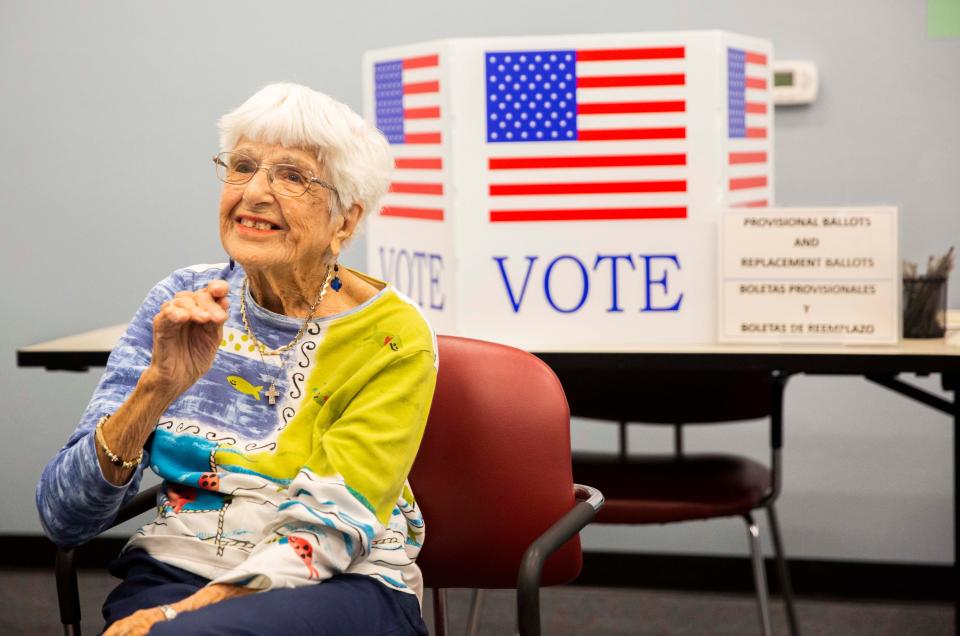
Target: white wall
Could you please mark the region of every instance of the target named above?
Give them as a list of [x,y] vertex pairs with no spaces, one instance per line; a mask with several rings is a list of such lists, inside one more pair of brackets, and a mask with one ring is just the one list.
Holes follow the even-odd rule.
[[[150,286],[177,266],[223,260],[216,229],[217,186],[209,158],[216,148],[215,119],[264,84],[276,80],[303,81],[360,109],[360,54],[367,49],[440,37],[719,28],[772,38],[779,58],[813,59],[820,67],[823,91],[815,106],[777,110],[777,200],[784,205],[893,203],[901,208],[903,255],[920,260],[960,239],[960,39],[928,40],[924,1],[812,0],[802,3],[720,0],[696,2],[621,0],[593,4],[566,0],[373,3],[207,1],[200,3],[115,1],[91,3],[1,2],[0,9],[0,293],[4,328],[0,332],[0,390],[6,410],[0,422],[0,533],[39,533],[32,493],[41,467],[69,435],[99,376],[15,368],[16,347],[129,319]],[[808,557],[944,562],[953,560],[950,420],[857,379],[798,378],[788,387],[785,491],[780,507],[789,554]],[[585,544],[593,548],[714,554],[745,552],[745,543],[737,521],[668,529],[590,529]],[[690,438],[690,448],[722,446],[766,457],[762,426],[703,429]],[[574,439],[578,447],[613,447],[614,427],[575,422]],[[661,448],[663,430],[637,432],[634,448]],[[363,244],[359,241],[346,261],[364,263]],[[960,307],[960,289],[954,282],[950,304]]]

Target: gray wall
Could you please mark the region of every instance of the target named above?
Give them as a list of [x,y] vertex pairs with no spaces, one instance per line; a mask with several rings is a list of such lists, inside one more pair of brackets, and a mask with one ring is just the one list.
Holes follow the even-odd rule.
[[[822,72],[822,95],[813,107],[777,109],[776,159],[778,202],[787,205],[891,203],[902,209],[902,254],[920,260],[960,239],[960,40],[928,40],[923,0],[669,2],[628,0],[592,4],[567,0],[373,3],[265,2],[138,2],[56,3],[0,2],[0,207],[3,217],[0,258],[4,330],[0,331],[0,389],[6,411],[0,423],[0,533],[38,533],[32,493],[40,468],[68,436],[96,384],[98,373],[74,374],[15,368],[16,347],[129,319],[150,286],[177,266],[223,260],[216,227],[217,185],[208,159],[216,147],[215,119],[265,83],[283,79],[307,83],[360,108],[360,55],[366,49],[441,37],[642,30],[725,29],[772,38],[778,58],[814,59]],[[953,559],[949,420],[856,379],[798,378],[788,388],[785,492],[780,506],[789,553],[809,557],[944,562]],[[706,553],[744,553],[746,544],[736,521],[662,529],[590,529],[585,544],[604,549]],[[743,449],[763,459],[766,440],[759,425],[707,429],[692,437],[690,447]],[[577,421],[573,436],[577,447],[612,447],[614,427]],[[634,448],[663,448],[662,430],[636,431]],[[346,261],[361,266],[365,251],[360,241]],[[959,287],[954,283],[950,304],[960,306]]]

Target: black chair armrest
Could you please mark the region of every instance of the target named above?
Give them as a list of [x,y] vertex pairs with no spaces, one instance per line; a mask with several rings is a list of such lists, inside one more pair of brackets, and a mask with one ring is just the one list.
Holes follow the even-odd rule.
[[[65,548],[59,547],[56,555],[55,574],[61,622],[64,627],[64,633],[68,636],[80,636],[81,611],[80,607],[76,566],[74,558],[76,548]],[[139,493],[119,511],[115,519],[108,528],[112,528],[155,507],[160,485],[157,485]]]
[[160,493],[161,485],[157,484],[149,489],[139,492],[133,499],[120,509],[114,521],[108,528],[112,528],[156,507],[158,494]]
[[591,522],[603,505],[604,499],[600,491],[589,486],[575,485],[575,495],[578,502],[574,507],[530,545],[524,554],[519,571],[517,588],[518,610],[518,629],[521,636],[540,636],[540,614],[539,599],[540,581],[544,564],[547,558]]

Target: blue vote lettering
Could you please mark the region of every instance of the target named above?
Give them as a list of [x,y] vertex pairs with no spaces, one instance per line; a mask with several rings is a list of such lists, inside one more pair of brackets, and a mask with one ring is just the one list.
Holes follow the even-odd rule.
[[676,255],[666,254],[638,256],[645,261],[645,291],[646,305],[640,311],[667,312],[678,311],[683,298],[682,291],[672,305],[662,306],[653,306],[653,289],[654,284],[662,288],[662,292],[665,297],[669,295],[668,282],[668,275],[666,267],[657,271],[662,275],[658,278],[653,278],[654,261],[665,261],[672,262],[679,271],[681,266]]
[[611,306],[606,310],[608,313],[623,312],[619,304],[618,281],[618,264],[620,260],[626,260],[630,265],[631,269],[636,270],[631,254],[612,254],[608,255],[598,254],[594,264],[594,272],[599,267],[602,262],[609,259],[611,263]]
[[[568,254],[556,256],[543,268],[542,279],[543,298],[554,311],[566,314],[579,312],[589,299],[591,272],[599,274],[609,261],[610,283],[610,305],[604,310],[608,313],[622,313],[624,310],[620,303],[621,272],[640,272],[644,299],[638,312],[675,312],[680,311],[684,294],[680,292],[675,296],[671,296],[670,271],[682,269],[679,259],[675,254],[638,254],[636,262],[633,254],[596,254],[591,271],[579,257]],[[508,256],[494,256],[507,298],[514,313],[520,313],[528,291],[528,285],[532,276],[539,276],[538,255],[526,255],[523,265],[511,267]],[[555,267],[564,262],[575,267],[580,275],[579,285],[574,285],[574,303],[568,306],[561,306],[555,299],[557,291],[552,283]],[[630,268],[621,267],[625,262]]]
[[527,256],[527,266],[522,285],[520,289],[519,298],[514,293],[513,288],[508,277],[504,263],[508,257],[496,257],[492,257],[497,264],[510,302],[515,313],[518,313],[524,298],[532,269],[534,264],[539,257],[537,256]]
[[442,311],[444,307],[445,300],[445,296],[441,282],[441,278],[444,268],[443,259],[440,254],[429,254],[429,276],[430,288],[429,292],[430,302],[430,308],[435,310]]
[[445,304],[444,281],[443,279],[444,269],[443,257],[439,254],[416,251],[411,252],[402,249],[379,247],[381,270],[380,277],[395,285],[397,289],[408,296],[422,307],[425,306],[425,294],[431,310],[443,311]]
[[[586,268],[580,260],[571,255],[562,255],[553,259],[547,267],[544,276],[544,281],[543,286],[546,299],[552,308],[556,311],[562,313],[574,313],[580,309],[585,303],[589,294],[589,277]],[[579,302],[571,308],[565,309],[558,306],[554,301],[550,286],[551,274],[555,266],[562,260],[569,260],[576,264],[581,272],[582,280],[582,289]]]

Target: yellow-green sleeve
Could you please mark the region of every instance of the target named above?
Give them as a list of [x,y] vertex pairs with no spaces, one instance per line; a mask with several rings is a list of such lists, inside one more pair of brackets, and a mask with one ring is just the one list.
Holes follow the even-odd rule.
[[397,501],[412,466],[424,432],[437,377],[434,353],[430,351],[418,351],[390,363],[358,393],[324,435],[322,440],[323,452],[313,454],[307,465],[317,475],[340,475],[345,483],[375,515],[381,524],[386,523]]

